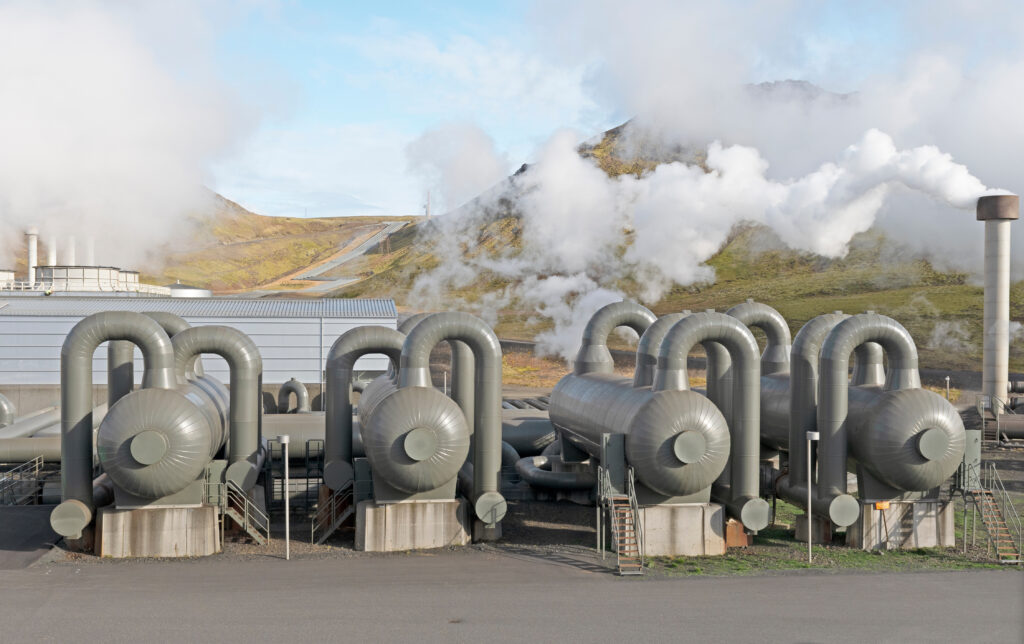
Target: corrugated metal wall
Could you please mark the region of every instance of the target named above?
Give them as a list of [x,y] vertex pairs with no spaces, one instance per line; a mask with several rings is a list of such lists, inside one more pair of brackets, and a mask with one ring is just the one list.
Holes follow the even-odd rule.
[[[392,317],[372,318],[306,318],[298,317],[253,319],[238,317],[186,317],[186,321],[195,326],[214,324],[234,327],[249,335],[258,346],[264,362],[264,382],[268,384],[281,383],[292,377],[309,384],[319,383],[327,354],[334,341],[348,329],[370,324],[396,328],[396,319]],[[69,316],[0,316],[0,385],[59,385],[60,351],[67,333],[82,318]],[[227,384],[229,375],[226,363],[218,357],[208,356],[203,358],[207,372]],[[106,345],[94,355],[94,384],[106,384]],[[363,357],[355,367],[360,370],[381,371],[387,369],[387,359],[382,355]],[[142,368],[141,355],[136,351],[136,380],[140,381]]]

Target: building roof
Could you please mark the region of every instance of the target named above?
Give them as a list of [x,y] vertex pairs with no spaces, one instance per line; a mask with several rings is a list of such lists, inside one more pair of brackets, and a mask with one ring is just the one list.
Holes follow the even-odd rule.
[[114,310],[141,312],[158,311],[171,313],[184,317],[299,318],[397,318],[397,311],[393,299],[350,299],[340,298],[318,299],[252,299],[218,298],[112,297],[37,296],[0,299],[0,316],[39,317],[84,317],[95,313]]

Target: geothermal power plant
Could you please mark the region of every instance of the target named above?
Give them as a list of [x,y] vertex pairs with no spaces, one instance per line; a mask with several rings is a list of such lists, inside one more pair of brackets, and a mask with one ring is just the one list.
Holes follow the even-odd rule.
[[[0,503],[48,505],[50,526],[67,548],[110,557],[204,557],[219,554],[228,539],[268,545],[275,523],[294,513],[304,518],[290,538],[320,544],[350,529],[355,550],[394,552],[503,541],[506,521],[527,504],[555,500],[593,508],[594,547],[622,575],[642,574],[647,557],[715,556],[752,545],[754,536],[772,526],[780,499],[801,509],[790,533],[798,540],[867,551],[956,546],[954,500],[973,510],[997,561],[1020,563],[1020,523],[992,465],[981,460],[983,442],[1024,439],[1016,398],[1024,385],[1009,378],[1010,227],[1020,214],[1016,195],[981,197],[976,216],[984,227],[984,301],[976,307],[984,325],[982,392],[977,405],[983,428],[966,428],[958,409],[942,395],[922,387],[916,340],[897,319],[871,311],[821,311],[796,329],[770,303],[746,300],[724,311],[681,311],[658,315],[635,301],[615,302],[595,311],[581,334],[577,355],[550,394],[524,398],[503,395],[503,344],[487,322],[457,310],[400,317],[390,299],[310,300],[220,298],[190,285],[147,285],[133,271],[95,265],[88,242],[79,265],[74,240],[65,240],[65,264],[58,264],[56,240],[48,243],[48,262],[39,264],[37,230],[27,230],[28,274],[0,273]],[[622,326],[639,334],[631,377],[617,372],[608,337]],[[705,386],[694,386],[695,354],[704,353]]]

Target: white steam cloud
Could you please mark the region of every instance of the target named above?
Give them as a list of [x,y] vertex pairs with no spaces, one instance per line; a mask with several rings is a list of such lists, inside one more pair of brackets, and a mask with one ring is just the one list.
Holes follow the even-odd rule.
[[204,189],[207,165],[229,148],[251,121],[219,80],[210,75],[208,23],[194,3],[27,2],[11,1],[0,5],[0,139],[0,236],[7,253],[5,264],[13,264],[13,253],[23,253],[23,231],[30,226],[38,226],[44,244],[56,235],[61,256],[70,235],[78,238],[78,260],[83,260],[86,240],[95,237],[97,262],[131,267],[153,263],[151,253],[164,244],[189,235],[187,214],[210,209],[210,193]]
[[[820,25],[862,19],[861,8],[796,0],[770,3],[595,0],[538,5],[534,14],[540,44],[554,60],[591,69],[588,88],[611,115],[633,119],[618,142],[627,157],[635,152],[672,162],[674,150],[705,151],[704,168],[679,162],[663,163],[646,175],[611,178],[577,152],[579,138],[570,132],[557,132],[539,151],[530,169],[441,220],[444,243],[441,266],[420,278],[413,291],[422,307],[452,306],[451,293],[489,270],[508,281],[509,287],[480,301],[459,303],[493,318],[498,305],[532,311],[554,322],[554,330],[540,336],[544,349],[569,358],[574,353],[583,322],[601,305],[622,297],[624,280],[636,278],[644,301],[656,302],[670,286],[714,280],[707,263],[738,223],[751,222],[767,226],[789,247],[829,257],[843,257],[853,236],[874,227],[942,268],[980,272],[982,231],[971,212],[978,197],[991,192],[977,176],[1021,194],[1024,190],[1017,157],[1024,148],[1024,127],[1015,108],[1024,98],[1024,59],[1017,44],[1024,33],[1024,12],[1011,3],[993,3],[982,10],[971,3],[907,4],[880,12],[892,42],[879,47],[866,23],[848,30],[819,30]],[[496,258],[473,250],[479,222],[513,210],[521,216],[522,246]],[[971,17],[979,11],[1002,17],[982,27]],[[940,329],[938,335],[969,343],[954,329]],[[1015,248],[1024,243],[1024,225],[1013,230]],[[493,164],[486,153],[475,159],[483,168]],[[999,47],[977,49],[978,41],[1002,43]],[[1024,275],[1024,264],[1014,264],[1015,276]],[[794,78],[814,81],[763,83]]]

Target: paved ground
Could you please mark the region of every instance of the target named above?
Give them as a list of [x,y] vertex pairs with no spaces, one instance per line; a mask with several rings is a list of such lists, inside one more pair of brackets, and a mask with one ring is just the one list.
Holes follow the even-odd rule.
[[[49,550],[58,537],[49,526],[49,516],[53,506],[0,506],[0,570],[13,570],[23,568],[38,559]],[[0,633],[0,642],[4,639]]]
[[4,574],[0,586],[0,642],[77,641],[417,641],[677,641],[712,642],[764,641],[893,642],[939,641],[1018,642],[1024,632],[1021,611],[1024,575],[1017,571],[867,575],[816,575],[683,579],[658,578],[622,579],[570,558],[552,561],[515,553],[471,550],[436,554],[409,554],[356,559],[286,561],[265,558],[248,561],[106,562],[95,564],[44,564]]

